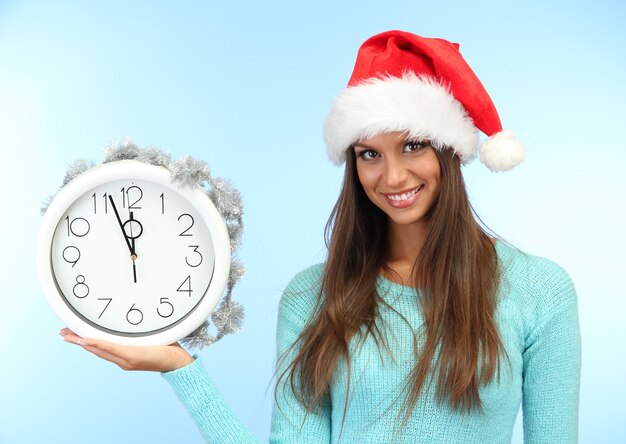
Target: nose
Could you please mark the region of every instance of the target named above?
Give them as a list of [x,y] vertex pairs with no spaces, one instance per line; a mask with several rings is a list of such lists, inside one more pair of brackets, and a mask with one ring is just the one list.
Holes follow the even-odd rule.
[[398,157],[393,156],[389,156],[386,160],[385,180],[388,187],[393,188],[401,188],[405,184],[408,177],[408,170],[402,159]]

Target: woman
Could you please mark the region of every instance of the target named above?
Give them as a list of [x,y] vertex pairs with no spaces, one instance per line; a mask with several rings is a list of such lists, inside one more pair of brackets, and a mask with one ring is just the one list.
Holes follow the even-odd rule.
[[[566,273],[553,262],[520,252],[487,235],[473,217],[460,169],[476,155],[479,130],[489,136],[480,148],[480,159],[493,171],[505,171],[523,160],[523,149],[508,130],[504,132],[492,101],[453,43],[392,30],[369,39],[361,46],[349,86],[337,97],[326,119],[324,133],[330,159],[339,164],[346,161],[343,187],[327,228],[329,250],[327,262],[307,269],[294,278],[281,298],[277,334],[279,360],[271,441],[295,443],[324,442],[510,443],[515,418],[522,401],[526,442],[572,443],[577,439],[578,392],[580,373],[580,344],[575,291]],[[123,347],[77,336],[65,329],[64,338],[125,369],[161,371],[192,414],[208,442],[255,442],[223,400],[201,364],[178,346],[146,348]]]

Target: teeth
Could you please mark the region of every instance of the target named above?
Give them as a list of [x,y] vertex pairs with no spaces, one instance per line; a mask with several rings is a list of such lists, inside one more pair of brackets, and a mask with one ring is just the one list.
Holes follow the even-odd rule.
[[400,202],[401,201],[405,201],[409,199],[415,195],[421,188],[421,186],[420,186],[409,192],[401,194],[389,194],[387,195],[391,200]]

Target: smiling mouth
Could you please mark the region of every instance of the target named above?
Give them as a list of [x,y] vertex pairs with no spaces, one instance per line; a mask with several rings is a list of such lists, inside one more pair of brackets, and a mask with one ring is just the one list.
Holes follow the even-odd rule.
[[385,197],[394,203],[406,203],[410,200],[422,189],[424,185],[420,185],[412,190],[404,193],[398,194],[390,194],[384,193]]

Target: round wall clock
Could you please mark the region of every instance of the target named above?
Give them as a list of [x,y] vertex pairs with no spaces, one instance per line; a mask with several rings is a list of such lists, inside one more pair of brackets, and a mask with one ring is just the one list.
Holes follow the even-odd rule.
[[227,228],[221,215],[205,191],[198,186],[182,187],[173,183],[170,171],[166,168],[132,160],[121,160],[103,164],[84,171],[65,186],[48,206],[43,218],[37,244],[37,263],[40,282],[46,298],[58,316],[80,336],[101,338],[121,344],[144,345],[161,345],[173,343],[185,337],[202,325],[217,305],[228,282],[231,259],[231,247]]

